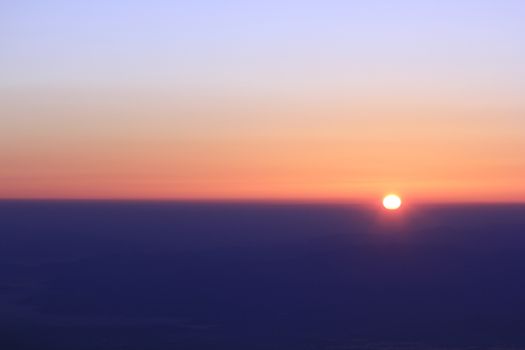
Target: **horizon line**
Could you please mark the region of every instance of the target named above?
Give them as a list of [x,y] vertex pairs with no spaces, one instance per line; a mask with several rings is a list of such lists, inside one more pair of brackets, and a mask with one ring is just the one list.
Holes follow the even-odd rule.
[[[80,197],[76,198],[70,197],[10,197],[0,198],[0,202],[128,202],[161,203],[238,203],[255,204],[259,203],[292,204],[335,204],[358,205],[368,205],[382,201],[382,195],[374,199],[359,200],[353,199],[319,198],[232,198],[228,197],[220,198],[179,198],[175,197],[171,198],[133,197],[128,198],[120,197]],[[525,205],[525,200],[470,200],[419,200],[421,199],[409,200],[404,198],[403,199],[403,205],[411,204],[422,205],[434,204],[435,205]]]

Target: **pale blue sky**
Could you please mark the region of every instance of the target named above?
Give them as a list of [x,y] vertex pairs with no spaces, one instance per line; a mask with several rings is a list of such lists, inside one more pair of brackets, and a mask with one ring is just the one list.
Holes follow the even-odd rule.
[[0,42],[2,49],[0,64],[1,87],[84,85],[146,83],[160,86],[188,83],[208,85],[214,81],[221,85],[238,84],[247,79],[252,85],[267,84],[277,77],[294,80],[306,74],[331,83],[345,82],[353,76],[373,76],[377,71],[386,79],[401,72],[410,79],[421,75],[448,74],[484,79],[495,75],[499,79],[510,79],[509,84],[519,84],[523,75],[524,48],[522,34],[525,30],[525,3],[518,1],[257,1],[22,1],[3,2],[1,6]]

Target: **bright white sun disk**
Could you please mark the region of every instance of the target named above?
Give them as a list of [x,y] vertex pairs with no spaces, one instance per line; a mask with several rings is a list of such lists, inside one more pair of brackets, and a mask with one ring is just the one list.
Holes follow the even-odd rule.
[[402,202],[400,197],[394,194],[389,194],[383,198],[383,205],[386,209],[391,210],[395,210],[399,208],[401,206]]

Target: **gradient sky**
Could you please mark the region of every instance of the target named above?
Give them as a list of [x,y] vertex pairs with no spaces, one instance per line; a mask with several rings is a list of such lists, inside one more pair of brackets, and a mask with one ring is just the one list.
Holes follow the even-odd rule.
[[370,200],[392,190],[416,201],[525,201],[525,2],[520,0],[352,1],[166,1],[73,1],[19,0],[0,3],[0,198],[158,198],[305,199]]

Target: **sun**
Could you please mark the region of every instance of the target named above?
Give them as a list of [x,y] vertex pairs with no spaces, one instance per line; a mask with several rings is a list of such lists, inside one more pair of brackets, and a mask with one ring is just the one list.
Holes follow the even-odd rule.
[[399,209],[402,203],[402,202],[401,198],[397,195],[393,194],[389,194],[383,198],[383,205],[386,209],[391,210],[395,210]]

